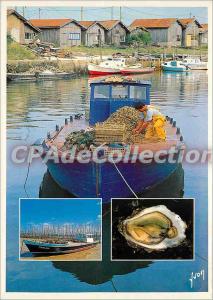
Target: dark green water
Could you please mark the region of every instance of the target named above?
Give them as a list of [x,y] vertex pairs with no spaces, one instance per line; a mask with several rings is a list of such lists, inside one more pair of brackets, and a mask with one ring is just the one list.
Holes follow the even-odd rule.
[[[11,151],[15,145],[31,144],[40,137],[45,137],[48,131],[54,130],[56,124],[64,124],[64,117],[69,117],[70,113],[89,111],[89,86],[88,77],[70,80],[48,81],[37,83],[22,83],[8,84],[7,123],[7,262],[7,291],[40,292],[109,292],[116,291],[120,292],[137,291],[207,291],[207,271],[207,238],[208,188],[207,165],[198,163],[194,165],[184,163],[184,186],[182,185],[183,171],[181,170],[165,184],[146,196],[159,197],[176,197],[181,196],[184,189],[183,197],[195,198],[195,259],[191,261],[171,261],[139,262],[135,261],[125,262],[110,262],[110,222],[109,213],[106,214],[104,221],[104,233],[103,262],[97,262],[20,262],[18,256],[19,251],[18,242],[18,207],[19,197],[27,197],[26,192],[31,197],[39,197],[39,189],[46,171],[46,166],[39,161],[35,162],[31,165],[25,192],[24,185],[27,173],[27,165],[18,166],[11,162]],[[143,79],[152,81],[151,97],[152,103],[159,107],[163,113],[174,117],[183,134],[186,145],[189,149],[207,149],[208,99],[208,76],[206,72],[195,71],[184,74],[178,73],[157,73],[139,76]],[[69,196],[58,187],[46,173],[40,193],[43,197],[65,197]],[[191,272],[197,272],[205,270],[205,280],[196,280],[192,289],[189,280]]]

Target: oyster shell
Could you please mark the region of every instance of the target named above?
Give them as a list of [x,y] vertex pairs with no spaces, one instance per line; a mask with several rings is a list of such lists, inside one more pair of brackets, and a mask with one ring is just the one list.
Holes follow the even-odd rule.
[[177,246],[186,238],[185,231],[187,227],[186,223],[180,218],[180,216],[171,211],[164,205],[159,205],[144,209],[135,215],[128,218],[122,222],[119,227],[119,230],[129,243],[135,245],[133,246],[142,247],[146,249],[159,250],[163,250],[167,248]]

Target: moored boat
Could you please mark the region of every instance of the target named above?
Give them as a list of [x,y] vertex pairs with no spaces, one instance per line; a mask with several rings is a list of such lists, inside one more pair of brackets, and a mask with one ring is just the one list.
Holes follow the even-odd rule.
[[[84,117],[75,116],[74,121],[71,115],[70,122],[66,119],[65,124],[60,130],[57,125],[57,130],[48,136],[43,142],[44,155],[52,148],[56,149],[59,157],[58,162],[51,159],[46,161],[48,169],[52,177],[61,187],[77,197],[101,197],[105,203],[110,201],[112,197],[130,197],[140,193],[164,180],[170,175],[181,165],[178,160],[171,162],[167,159],[172,151],[176,152],[175,157],[178,157],[182,153],[184,145],[182,137],[180,133],[180,129],[176,127],[176,122],[171,118],[167,118],[165,127],[166,133],[166,140],[146,140],[129,144],[115,143],[105,143],[104,150],[96,145],[86,151],[89,158],[86,163],[81,163],[77,158],[79,153],[70,154],[74,159],[70,161],[64,161],[64,146],[66,137],[72,132],[91,129],[96,123],[105,121],[112,113],[125,106],[130,107],[134,107],[136,103],[141,103],[150,104],[150,82],[129,80],[125,79],[117,81],[109,79],[91,83],[90,114],[90,118],[88,122]],[[158,163],[152,159],[141,163],[139,156],[146,151],[152,151],[153,157],[161,152],[161,156],[164,160]],[[109,161],[109,155],[111,158],[120,152],[127,158],[116,162]],[[100,160],[94,160],[90,158],[96,154]],[[136,158],[136,150],[139,155]]]
[[98,65],[94,64],[90,64],[88,65],[88,69],[89,75],[106,75],[119,74],[121,68],[125,67],[125,59],[123,58],[108,58],[108,59],[103,61]]
[[7,73],[7,80],[9,81],[13,81],[17,82],[22,81],[31,81],[48,80],[67,79],[75,77],[75,75],[72,71],[72,73],[62,72],[56,72],[44,71],[44,72],[26,73]]
[[118,74],[120,73],[120,69],[112,68],[103,67],[98,65],[89,64],[88,67],[89,75],[109,75]]
[[208,68],[208,63],[206,62],[201,61],[199,58],[185,58],[182,62],[182,64],[186,66],[188,69],[193,70],[207,70]]
[[29,240],[25,240],[23,241],[26,246],[31,253],[38,254],[45,254],[43,253],[50,254],[63,254],[82,251],[90,248],[95,247],[95,246],[98,242],[93,240],[91,237],[88,242],[69,242],[59,243],[36,241]]
[[184,65],[183,65],[181,61],[167,61],[169,62],[165,62],[161,65],[163,70],[164,71],[168,71],[179,72],[183,72],[187,71],[187,67]]

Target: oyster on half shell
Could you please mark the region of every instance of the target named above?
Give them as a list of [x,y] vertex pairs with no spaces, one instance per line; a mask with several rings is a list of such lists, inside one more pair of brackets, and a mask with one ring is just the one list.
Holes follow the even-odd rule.
[[186,223],[180,218],[180,216],[171,211],[164,205],[159,205],[144,209],[135,215],[128,218],[123,221],[119,226],[119,230],[126,240],[135,246],[142,247],[146,249],[159,250],[163,250],[167,248],[177,246],[186,238],[185,231],[187,227]]

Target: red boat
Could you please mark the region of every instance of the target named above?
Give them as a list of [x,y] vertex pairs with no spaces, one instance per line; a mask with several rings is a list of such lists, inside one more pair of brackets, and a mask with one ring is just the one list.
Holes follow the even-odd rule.
[[108,58],[108,59],[103,61],[98,65],[94,64],[90,64],[88,65],[88,69],[89,75],[107,75],[120,74],[120,70],[123,68],[125,68],[125,59],[123,58]]
[[119,74],[121,70],[117,69],[102,67],[98,66],[99,65],[94,65],[90,64],[88,67],[89,75],[110,75]]

